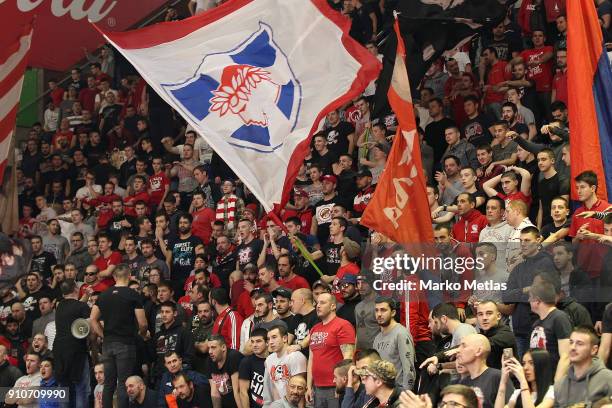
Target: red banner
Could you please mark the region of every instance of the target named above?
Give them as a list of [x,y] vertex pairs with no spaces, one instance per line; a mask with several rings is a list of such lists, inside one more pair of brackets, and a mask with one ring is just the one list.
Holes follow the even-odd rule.
[[33,17],[36,16],[29,65],[58,71],[65,71],[78,61],[84,58],[83,46],[91,51],[105,43],[102,37],[88,21],[97,24],[99,28],[105,31],[125,31],[167,2],[163,0],[148,0],[144,1],[126,0],[0,0],[0,20],[2,24],[2,34],[0,38],[0,50],[9,46]]

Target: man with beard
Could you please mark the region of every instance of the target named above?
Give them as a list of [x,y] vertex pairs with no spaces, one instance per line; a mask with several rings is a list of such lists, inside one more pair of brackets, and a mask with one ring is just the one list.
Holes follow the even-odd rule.
[[123,234],[130,233],[135,223],[134,218],[125,214],[124,213],[124,207],[121,198],[112,199],[111,207],[113,215],[108,223],[107,230],[108,235],[111,237],[113,247],[117,248]]
[[501,110],[502,114],[502,119],[507,122],[508,126],[508,130],[515,133],[527,141],[529,138],[529,128],[523,123],[519,122],[518,113],[518,109],[516,105],[511,102],[505,102],[502,106]]
[[43,242],[43,247],[45,251],[52,253],[55,257],[58,263],[63,264],[65,259],[69,252],[70,248],[68,240],[63,236],[61,234],[61,228],[58,219],[47,220],[48,233],[42,234]]
[[239,367],[240,400],[242,408],[262,408],[264,403],[263,394],[265,363],[268,352],[268,348],[266,342],[267,331],[262,328],[257,328],[252,331],[249,339],[251,354],[241,360]]
[[196,304],[196,314],[192,317],[191,326],[192,338],[194,343],[193,368],[197,371],[201,371],[203,368],[208,355],[208,340],[212,334],[214,319],[213,308],[207,299]]
[[[195,384],[190,377],[190,376],[183,372],[179,372],[172,380],[172,386],[174,387],[175,405],[179,408],[194,408],[207,407],[211,406],[211,399],[210,395],[205,387]],[[221,406],[220,401],[218,404],[212,403],[213,408],[220,408]]]
[[195,248],[203,243],[200,238],[193,236],[191,231],[192,217],[190,214],[180,214],[178,221],[178,237],[169,243],[172,254],[171,275],[174,292],[176,296],[180,296],[183,292],[183,284],[193,269],[195,258]]
[[174,351],[169,351],[164,357],[164,363],[166,370],[162,375],[161,379],[157,388],[157,407],[171,407],[177,403],[177,396],[174,391],[175,387],[172,380],[175,376],[183,374],[189,377],[195,386],[203,389],[203,394],[209,397],[203,401],[208,402],[201,407],[211,407],[210,392],[210,387],[208,379],[206,376],[197,371],[187,369],[183,371],[183,359]]
[[127,379],[125,384],[129,400],[129,408],[156,408],[156,395],[154,391],[146,387],[142,378],[138,376],[129,376]]
[[356,287],[357,285],[357,276],[353,274],[345,274],[339,281],[338,285],[343,302],[337,313],[337,316],[350,322],[355,328],[356,324],[355,307],[362,300]]
[[[213,408],[238,408],[240,403],[239,386],[239,376],[238,369],[243,356],[237,351],[232,349],[228,349],[224,337],[217,334],[213,334],[208,343],[210,359],[207,365],[207,372],[210,380],[212,405]],[[173,384],[177,387],[176,383]]]
[[277,265],[280,278],[278,282],[280,286],[287,288],[293,291],[300,288],[311,288],[306,279],[296,274],[294,270],[296,261],[291,255],[287,254],[281,254],[277,260]]
[[356,323],[356,346],[357,350],[361,350],[372,349],[374,339],[380,331],[375,315],[375,300],[377,296],[376,292],[372,288],[371,283],[375,280],[373,274],[369,272],[362,272],[357,278],[357,287],[361,300],[354,308]]
[[213,270],[217,275],[221,281],[222,287],[228,292],[230,291],[229,282],[229,276],[235,269],[237,262],[236,250],[228,235],[222,233],[217,237],[216,250],[216,256],[212,262]]
[[288,345],[288,334],[286,328],[280,325],[275,325],[270,328],[267,334],[268,346],[271,354],[266,358],[265,365],[263,388],[263,399],[266,406],[272,402],[283,399],[287,393],[287,385],[289,378],[295,375],[305,375],[307,367],[307,361],[305,356],[301,353],[291,352]]
[[438,333],[443,336],[452,335],[452,339],[449,346],[442,351],[424,361],[419,368],[427,367],[429,374],[434,374],[442,369],[438,364],[443,361],[447,362],[454,353],[446,353],[449,349],[457,347],[463,338],[468,335],[477,333],[475,328],[468,324],[460,322],[457,310],[453,305],[446,303],[442,303],[433,308],[431,313],[430,322],[432,329],[432,333]]
[[288,332],[291,334],[290,339],[290,344],[293,343],[295,330],[300,319],[296,316],[295,316],[291,310],[291,301],[292,291],[284,287],[279,287],[271,293],[274,298],[274,308],[277,314],[288,327]]
[[334,367],[333,371],[335,388],[338,399],[341,403],[343,401],[347,387],[349,387],[348,380],[348,373],[353,362],[352,360],[346,359],[337,363]]
[[[252,297],[255,309],[252,329],[262,328],[266,330],[273,326],[279,325],[283,326],[287,330],[287,324],[276,315],[274,308],[274,300],[271,294],[267,293],[258,293]],[[246,351],[250,349],[245,346]],[[292,341],[292,337],[288,340]],[[246,345],[250,347],[250,344]]]
[[137,275],[139,279],[148,281],[148,273],[153,268],[157,268],[162,271],[163,279],[167,279],[170,277],[170,273],[167,264],[163,261],[157,258],[155,254],[155,242],[151,238],[147,238],[141,241],[140,246],[143,260],[137,266],[138,273]]
[[287,387],[288,391],[286,395],[283,399],[276,401],[269,405],[270,408],[298,408],[305,404],[306,380],[303,375],[295,375],[290,378],[289,382]]
[[412,389],[415,382],[416,374],[414,366],[415,352],[413,340],[407,328],[398,323],[395,319],[397,306],[395,301],[390,298],[378,297],[375,303],[375,314],[377,322],[380,327],[380,332],[375,338],[373,342],[373,347],[379,354],[382,359],[391,362],[397,369],[396,383],[404,389]]

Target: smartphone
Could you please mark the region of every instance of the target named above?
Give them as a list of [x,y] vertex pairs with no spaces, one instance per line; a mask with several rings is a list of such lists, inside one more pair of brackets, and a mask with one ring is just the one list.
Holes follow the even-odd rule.
[[511,348],[504,348],[503,351],[503,360],[507,360],[513,358],[513,349]]

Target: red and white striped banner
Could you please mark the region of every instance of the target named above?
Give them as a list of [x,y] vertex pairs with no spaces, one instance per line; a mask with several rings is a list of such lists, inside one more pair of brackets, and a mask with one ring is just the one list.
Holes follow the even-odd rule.
[[3,180],[4,172],[8,162],[11,146],[11,142],[14,135],[17,114],[24,77],[25,70],[27,66],[32,34],[32,26],[28,25],[20,37],[10,46],[5,48],[0,55],[0,183]]

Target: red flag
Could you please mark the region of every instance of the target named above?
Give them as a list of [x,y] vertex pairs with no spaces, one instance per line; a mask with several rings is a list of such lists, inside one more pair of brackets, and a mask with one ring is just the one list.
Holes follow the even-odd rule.
[[18,108],[23,82],[25,70],[27,66],[32,34],[32,27],[30,23],[23,31],[20,37],[18,38],[0,54],[0,181],[3,180],[4,171],[7,165],[9,154],[11,154],[11,143],[14,133]]
[[[612,73],[603,40],[595,5],[591,0],[573,0],[567,2],[568,32],[567,63],[568,105],[571,142],[570,146],[571,166],[570,165],[572,179],[584,171],[591,170],[597,174],[598,178],[597,196],[601,199],[612,203]],[[575,183],[571,183],[572,197],[576,198]]]
[[395,64],[388,94],[389,102],[398,119],[399,125],[387,162],[387,166],[380,178],[374,194],[361,218],[361,224],[385,235],[394,241],[402,244],[413,243],[425,243],[433,241],[433,232],[421,159],[419,135],[417,133],[409,82],[405,61],[405,47],[400,32],[397,18],[394,26],[398,42]]

